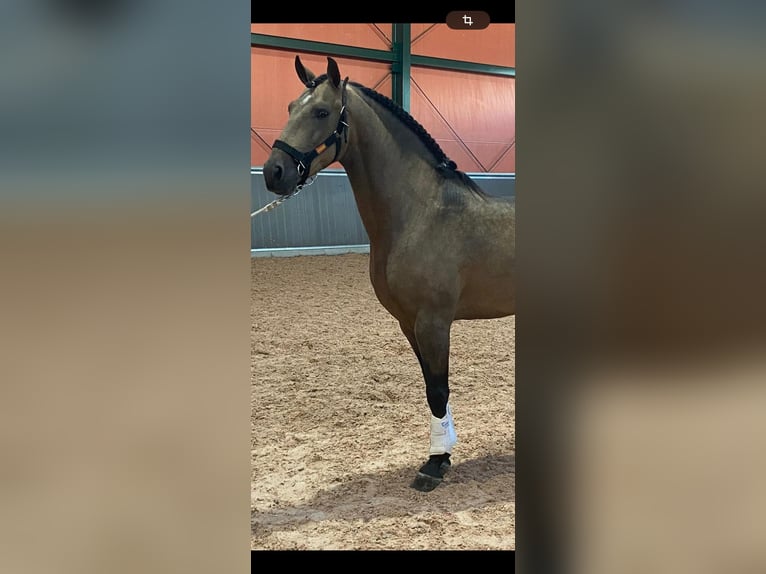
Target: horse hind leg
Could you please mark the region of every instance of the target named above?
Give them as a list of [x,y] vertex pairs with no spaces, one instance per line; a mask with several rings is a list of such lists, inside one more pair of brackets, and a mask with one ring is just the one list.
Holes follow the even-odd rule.
[[440,484],[451,465],[450,458],[452,448],[457,441],[449,400],[448,372],[451,320],[444,319],[435,314],[420,312],[413,330],[402,329],[410,342],[421,366],[426,386],[426,397],[431,413],[431,440],[428,460],[419,470],[411,486],[417,490],[425,492],[430,491]]

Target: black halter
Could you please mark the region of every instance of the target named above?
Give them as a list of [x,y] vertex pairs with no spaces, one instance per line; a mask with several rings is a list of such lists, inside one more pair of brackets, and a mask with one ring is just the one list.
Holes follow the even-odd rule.
[[[335,155],[331,163],[336,161],[341,149],[341,136],[345,135],[344,139],[347,143],[348,137],[347,129],[349,125],[346,120],[347,115],[346,104],[346,86],[349,78],[344,79],[342,89],[342,104],[338,123],[336,129],[321,143],[309,152],[303,153],[281,140],[277,139],[271,147],[279,149],[289,154],[297,162],[297,169],[299,176],[298,186],[303,185],[309,176],[312,161],[326,150],[330,145],[335,145]],[[305,85],[310,88],[314,88],[317,84],[313,81]]]

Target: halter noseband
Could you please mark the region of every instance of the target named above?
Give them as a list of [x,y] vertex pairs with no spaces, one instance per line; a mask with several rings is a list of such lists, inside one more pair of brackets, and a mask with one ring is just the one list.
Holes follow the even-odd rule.
[[[339,155],[341,148],[340,138],[344,134],[346,143],[348,139],[348,134],[347,129],[349,125],[346,120],[347,115],[346,104],[346,86],[348,81],[348,77],[343,81],[342,92],[342,104],[338,123],[334,131],[321,143],[309,152],[303,153],[281,140],[277,139],[271,147],[279,149],[287,153],[296,161],[299,177],[298,186],[303,185],[309,176],[311,163],[331,145],[335,145],[335,155],[331,163],[335,162]],[[317,84],[313,80],[305,85],[310,88],[314,88]]]

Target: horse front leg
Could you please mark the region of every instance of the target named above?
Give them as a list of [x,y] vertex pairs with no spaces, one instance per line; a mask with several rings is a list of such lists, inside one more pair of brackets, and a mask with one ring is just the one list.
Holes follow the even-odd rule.
[[411,486],[416,489],[425,492],[433,490],[439,484],[450,467],[450,459],[452,448],[457,441],[449,400],[449,387],[448,382],[450,335],[451,320],[432,313],[420,312],[410,333],[402,327],[419,361],[425,381],[427,402],[431,411],[429,459],[420,469]]

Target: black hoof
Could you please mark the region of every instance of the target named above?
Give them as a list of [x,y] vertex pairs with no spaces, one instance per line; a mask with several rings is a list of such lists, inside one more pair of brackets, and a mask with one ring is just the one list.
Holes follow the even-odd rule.
[[441,455],[434,455],[430,456],[428,461],[419,471],[410,487],[422,492],[429,492],[435,489],[441,483],[443,478],[450,468],[450,454],[446,453]]
[[411,485],[412,488],[421,492],[429,492],[433,490],[442,482],[442,478],[432,477],[419,472]]

